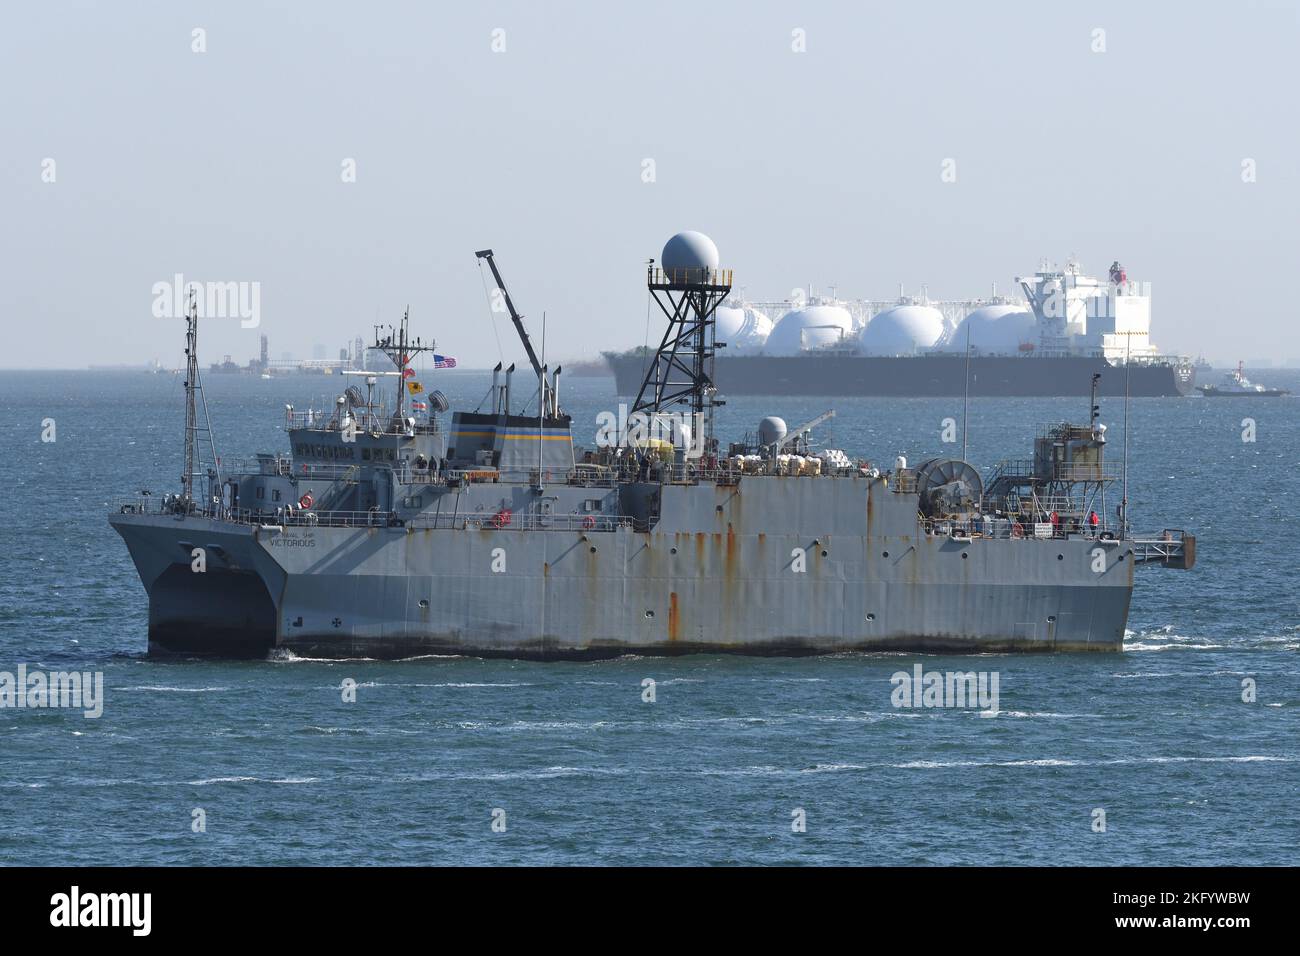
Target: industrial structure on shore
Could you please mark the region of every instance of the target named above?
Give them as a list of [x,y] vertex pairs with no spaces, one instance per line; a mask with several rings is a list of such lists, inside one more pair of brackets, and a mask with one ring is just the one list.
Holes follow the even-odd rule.
[[[275,374],[297,373],[326,375],[339,373],[346,369],[366,370],[369,359],[362,338],[358,337],[348,346],[340,347],[337,358],[316,357],[312,359],[298,359],[287,357],[276,359],[269,358],[269,338],[265,334],[260,337],[260,348],[259,357],[242,366],[234,362],[231,355],[225,355],[222,361],[209,365],[209,372],[215,374],[240,374],[268,376]],[[317,353],[323,353],[324,349],[317,346]]]

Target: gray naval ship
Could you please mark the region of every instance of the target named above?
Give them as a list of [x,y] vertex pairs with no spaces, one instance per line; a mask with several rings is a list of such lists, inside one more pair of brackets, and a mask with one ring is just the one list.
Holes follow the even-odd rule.
[[[452,654],[548,659],[701,652],[796,654],[890,650],[963,652],[1121,650],[1138,564],[1190,569],[1195,559],[1195,538],[1178,530],[1132,535],[1095,400],[1088,423],[1046,425],[1033,438],[1028,459],[1000,463],[985,475],[962,459],[894,460],[886,470],[837,449],[817,449],[811,432],[827,416],[794,428],[768,417],[744,440],[722,447],[713,433],[715,309],[731,289],[732,275],[675,236],[647,272],[648,287],[668,324],[627,420],[605,428],[595,448],[575,448],[570,418],[560,407],[560,371],[540,364],[489,249],[483,252],[527,353],[532,372],[497,367],[485,408],[451,413],[441,393],[429,393],[427,414],[413,414],[402,386],[407,365],[428,346],[409,337],[408,322],[376,332],[374,349],[390,358],[394,372],[363,372],[328,411],[285,411],[290,450],[263,454],[241,469],[221,468],[198,376],[196,309],[190,308],[187,332],[185,462],[179,492],[118,501],[109,519],[128,547],[148,595],[150,652],[258,657],[276,653],[339,658],[391,658]],[[515,409],[515,392],[526,391],[528,414]],[[390,381],[397,386],[391,404],[379,398]]]

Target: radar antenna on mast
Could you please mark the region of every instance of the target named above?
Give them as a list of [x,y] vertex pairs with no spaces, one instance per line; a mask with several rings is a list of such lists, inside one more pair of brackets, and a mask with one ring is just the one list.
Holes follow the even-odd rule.
[[669,322],[630,412],[649,412],[652,417],[676,404],[688,404],[704,439],[706,449],[713,449],[713,408],[726,403],[715,399],[714,353],[725,344],[715,342],[716,308],[732,291],[732,269],[718,269],[717,248],[708,237],[694,231],[675,234],[664,247],[658,268],[651,259],[647,271],[647,287]]

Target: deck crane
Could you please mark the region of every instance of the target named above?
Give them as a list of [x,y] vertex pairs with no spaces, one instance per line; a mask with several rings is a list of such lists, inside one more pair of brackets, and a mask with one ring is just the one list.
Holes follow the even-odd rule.
[[[523,315],[517,311],[495,262],[493,250],[486,249],[475,252],[477,259],[485,260],[492,273],[495,282],[502,295],[504,303],[540,384],[541,398],[541,408],[545,410],[546,414],[558,416],[559,412],[556,387],[547,379],[545,367],[539,361],[523,323]],[[558,366],[554,373],[557,378],[561,370]]]
[[780,453],[788,446],[793,445],[798,448],[801,441],[806,452],[807,440],[812,429],[835,417],[835,410],[830,410],[814,418],[789,431],[785,437],[775,444],[772,449],[772,455]]

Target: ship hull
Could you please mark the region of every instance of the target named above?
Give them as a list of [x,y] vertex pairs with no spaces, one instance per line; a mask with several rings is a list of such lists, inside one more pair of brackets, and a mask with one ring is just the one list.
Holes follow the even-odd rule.
[[[428,654],[547,659],[590,659],[632,654],[736,653],[758,655],[801,655],[859,651],[970,652],[1120,651],[1133,586],[1133,560],[1124,543],[1087,539],[963,539],[918,533],[914,496],[892,494],[879,479],[833,481],[757,478],[735,487],[666,487],[663,517],[650,532],[623,526],[607,531],[418,527],[381,528],[249,526],[200,518],[131,514],[110,519],[127,543],[150,597],[150,649],[154,653],[260,656],[276,650],[323,658],[406,658]],[[191,555],[195,546],[206,549],[206,570],[194,572]],[[752,529],[749,516],[762,517],[762,533]]]
[[[764,356],[719,356],[715,361],[714,379],[721,393],[734,395],[793,395],[939,397],[963,396],[968,385],[966,356],[946,354],[911,357],[881,357],[846,355]],[[1083,397],[1089,395],[1093,373],[1100,373],[1099,395],[1119,397],[1127,392],[1134,397],[1181,397],[1189,394],[1195,387],[1195,368],[1190,365],[1134,365],[1126,372],[1101,358],[1067,357],[971,356],[969,366],[969,394],[976,397]],[[606,355],[620,395],[635,395],[639,391],[649,359],[633,355]]]

